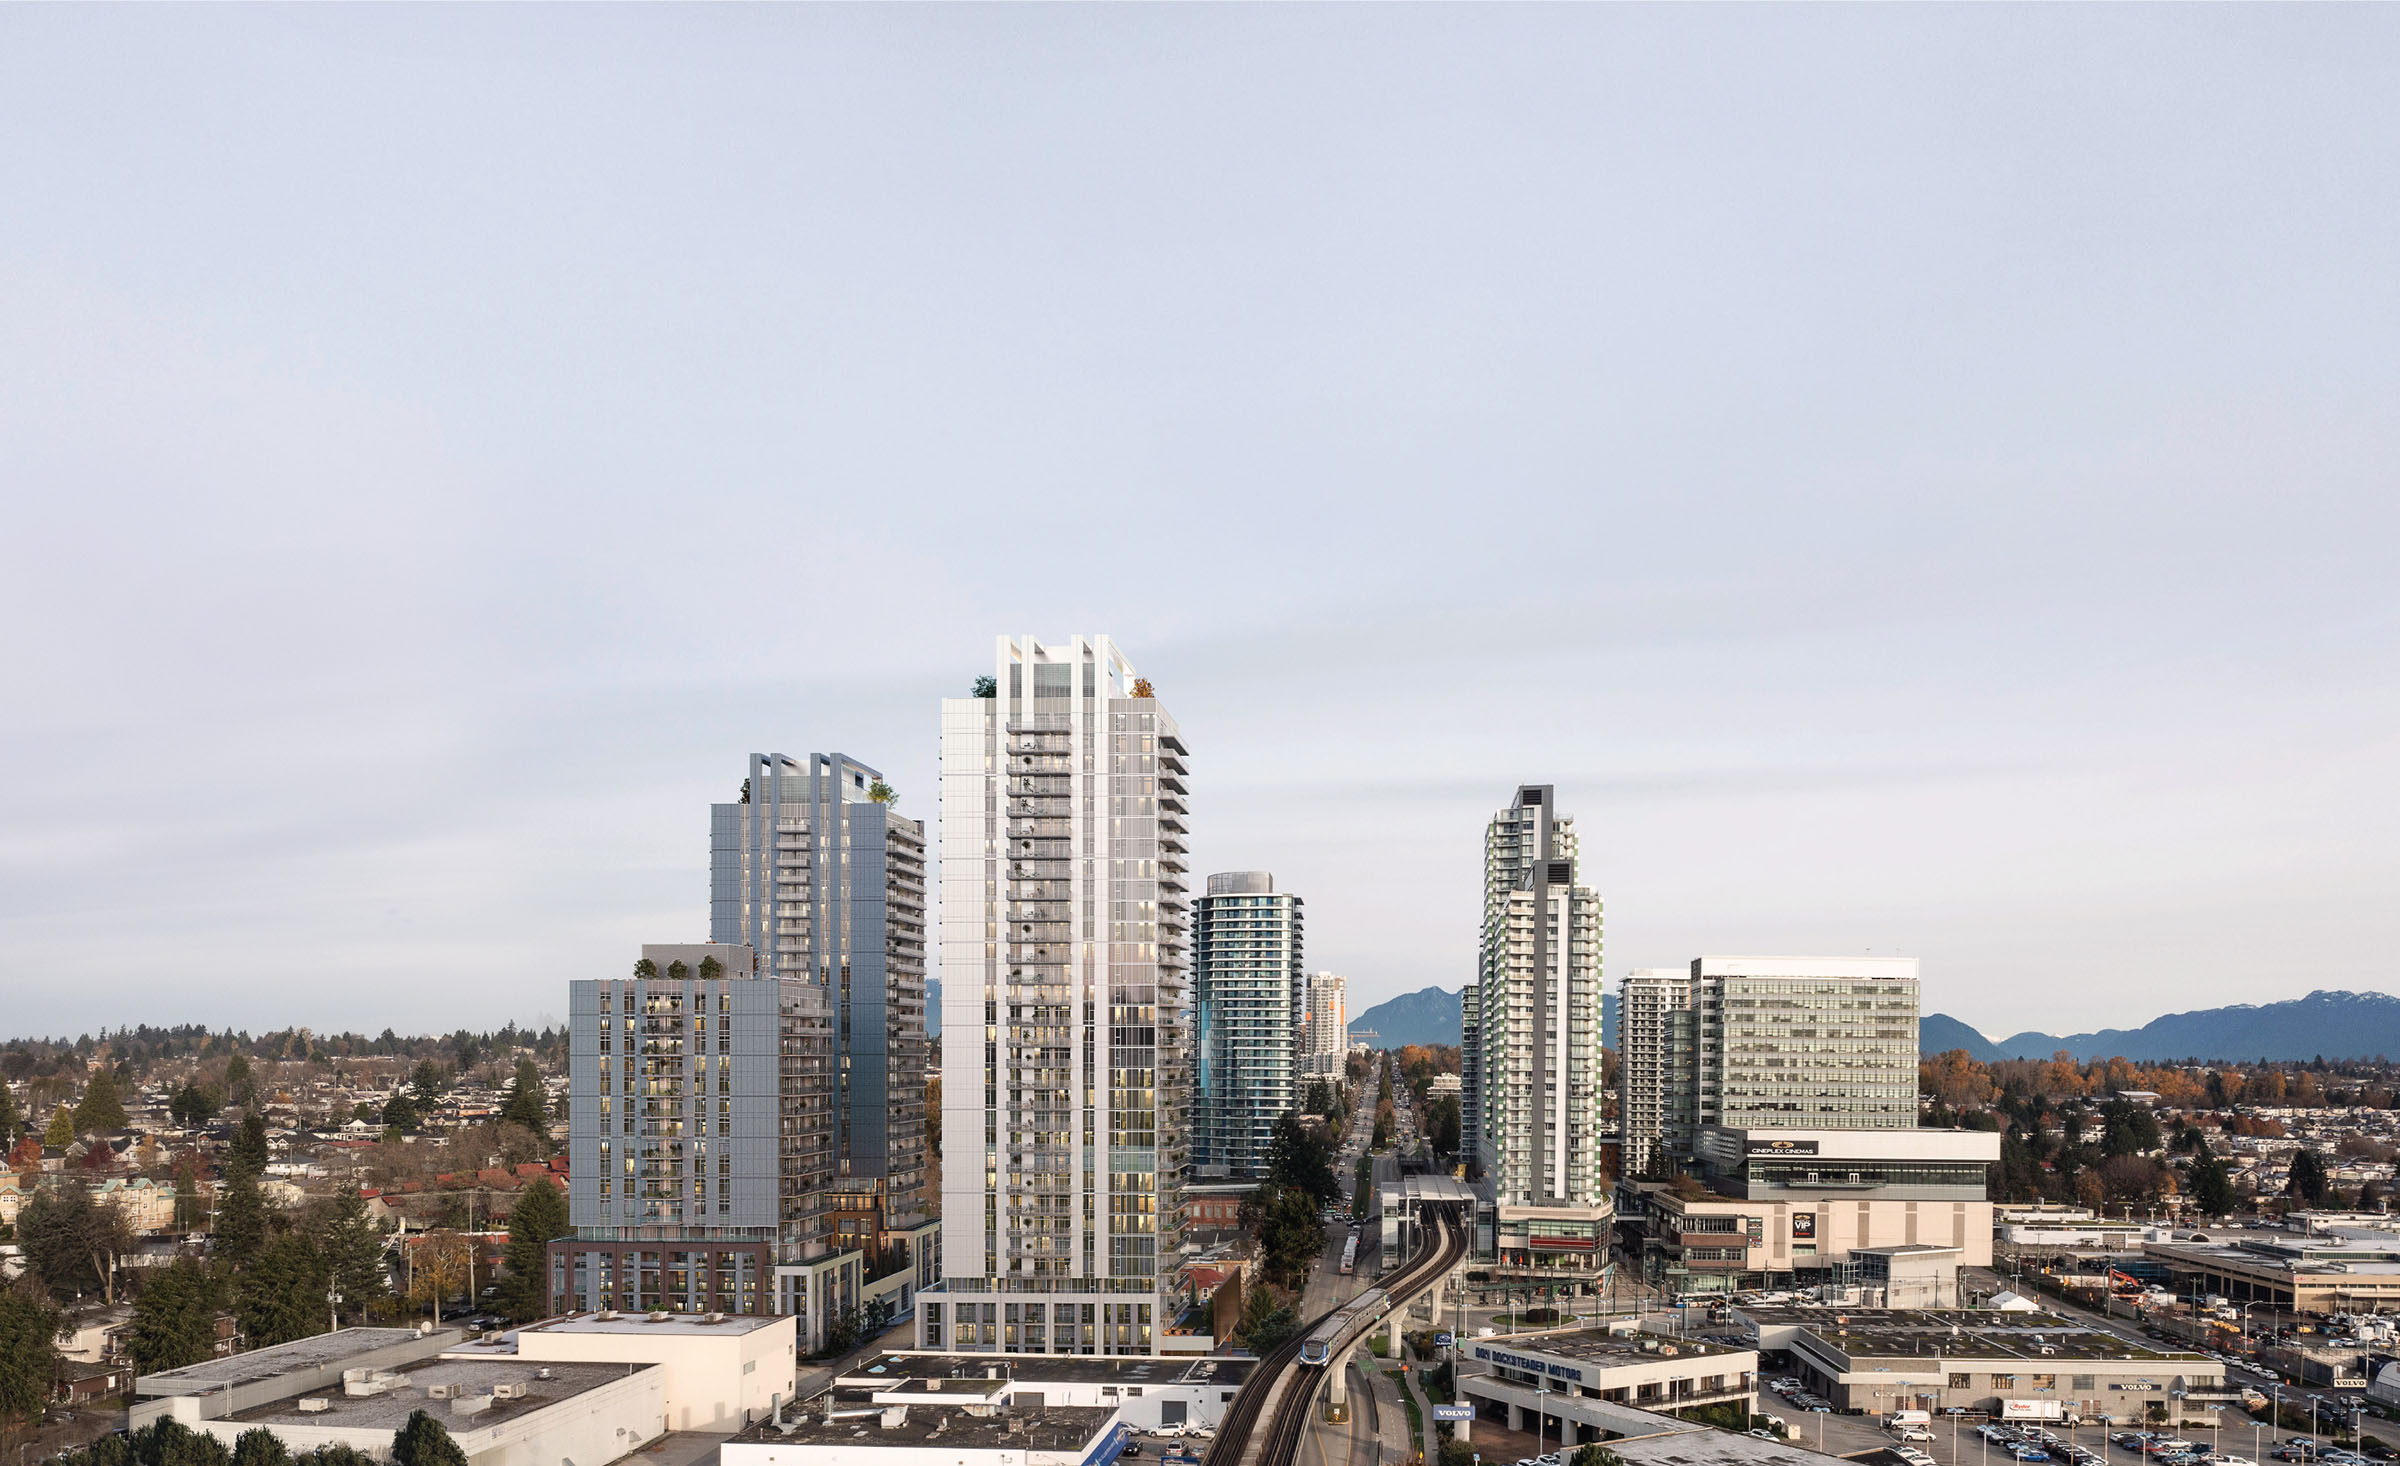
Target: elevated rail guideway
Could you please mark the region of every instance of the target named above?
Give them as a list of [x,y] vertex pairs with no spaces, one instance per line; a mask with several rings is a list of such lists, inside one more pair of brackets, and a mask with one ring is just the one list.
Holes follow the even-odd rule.
[[1432,1288],[1464,1258],[1467,1242],[1466,1222],[1447,1206],[1426,1210],[1427,1243],[1416,1258],[1377,1288],[1371,1289],[1310,1323],[1297,1335],[1265,1355],[1228,1408],[1201,1466],[1292,1466],[1314,1415],[1315,1402],[1329,1374],[1345,1369],[1350,1352],[1394,1308],[1404,1312],[1415,1299]]

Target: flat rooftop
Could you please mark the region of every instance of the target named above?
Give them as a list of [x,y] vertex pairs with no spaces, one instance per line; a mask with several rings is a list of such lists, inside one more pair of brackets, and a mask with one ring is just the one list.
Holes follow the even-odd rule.
[[2323,1238],[2306,1238],[2286,1233],[2244,1235],[2228,1232],[2226,1240],[2149,1242],[2142,1249],[2149,1256],[2272,1273],[2337,1276],[2346,1273],[2386,1276],[2400,1273],[2400,1252],[2388,1241],[2348,1242]]
[[1798,1326],[1850,1358],[1930,1357],[2038,1361],[2192,1362],[2208,1372],[2222,1368],[2196,1353],[2156,1351],[2075,1320],[2037,1312],[2015,1313],[1992,1310],[1879,1310],[1821,1306],[1749,1305],[1738,1311],[1761,1326]]
[[[227,1417],[242,1424],[309,1426],[396,1431],[414,1410],[425,1409],[454,1431],[474,1430],[526,1415],[657,1365],[547,1363],[437,1358],[412,1363],[395,1370],[401,1383],[383,1393],[361,1397],[347,1396],[340,1384],[289,1397]],[[455,1385],[461,1395],[487,1395],[499,1383],[522,1383],[527,1390],[523,1398],[494,1401],[489,1408],[471,1415],[452,1414],[447,1400],[432,1399],[427,1391],[434,1385]],[[302,1397],[328,1400],[325,1411],[303,1413],[298,1406]]]
[[1852,1466],[1841,1457],[1812,1450],[1794,1442],[1764,1440],[1741,1433],[1711,1429],[1700,1429],[1606,1442],[1606,1448],[1633,1466]]
[[1146,1386],[1181,1385],[1239,1388],[1257,1364],[1255,1359],[1214,1356],[1191,1357],[1116,1357],[1096,1356],[884,1353],[842,1374],[836,1386],[888,1390],[901,1379],[985,1380],[990,1374],[1028,1386],[1045,1381]]
[[[139,1393],[154,1396],[192,1395],[265,1382],[289,1373],[333,1366],[362,1354],[416,1340],[420,1336],[415,1328],[354,1327],[139,1377]],[[452,1328],[425,1337],[438,1338],[446,1332],[454,1341],[462,1335]]]
[[[1594,1329],[1556,1332],[1479,1337],[1460,1341],[1472,1359],[1474,1348],[1490,1347],[1513,1353],[1545,1355],[1567,1360],[1604,1365],[1633,1364],[1757,1352],[1749,1347],[1736,1348],[1690,1339],[1679,1339],[1649,1334],[1618,1335]],[[1662,1347],[1676,1351],[1670,1355],[1662,1352]]]
[[[1115,1422],[1116,1409],[1099,1407],[1051,1407],[1036,1411],[1008,1411],[988,1416],[971,1416],[962,1409],[915,1406],[882,1407],[838,1396],[833,1397],[834,1420],[825,1419],[826,1396],[811,1401],[807,1415],[788,1433],[765,1420],[732,1436],[733,1442],[814,1446],[890,1446],[968,1450],[1020,1450],[1076,1453]],[[903,1411],[906,1417],[895,1424],[885,1424],[892,1414]],[[791,1426],[796,1414],[786,1411],[785,1424]]]
[[762,1315],[673,1313],[660,1320],[643,1313],[618,1313],[613,1319],[596,1312],[578,1312],[536,1322],[513,1332],[562,1334],[657,1335],[687,1335],[731,1337],[778,1327],[792,1327],[792,1315]]

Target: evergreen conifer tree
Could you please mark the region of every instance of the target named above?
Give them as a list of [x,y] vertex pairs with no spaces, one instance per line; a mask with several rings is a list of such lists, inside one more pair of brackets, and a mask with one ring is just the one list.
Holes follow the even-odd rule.
[[368,1211],[366,1200],[354,1190],[346,1190],[321,1210],[315,1230],[333,1287],[342,1295],[340,1310],[345,1319],[360,1318],[390,1296],[389,1276],[384,1257],[384,1241]]
[[255,1173],[263,1171],[269,1160],[270,1150],[263,1113],[254,1106],[246,1110],[232,1143],[231,1151],[234,1161]]
[[38,1419],[49,1398],[58,1361],[56,1341],[62,1318],[60,1311],[50,1305],[30,1286],[22,1284],[0,1288],[0,1426]]
[[518,1061],[502,1106],[501,1119],[524,1127],[532,1133],[546,1153],[550,1148],[549,1115],[544,1096],[539,1068],[530,1058]]
[[219,1187],[213,1237],[213,1254],[236,1268],[248,1263],[265,1243],[267,1230],[266,1205],[255,1173],[238,1162],[229,1165]]
[[467,1466],[467,1457],[441,1422],[422,1409],[412,1412],[405,1424],[395,1435],[391,1456],[394,1466]]
[[526,1188],[518,1197],[509,1217],[509,1235],[499,1293],[500,1308],[515,1322],[528,1322],[547,1314],[549,1274],[547,1243],[570,1232],[567,1205],[558,1188],[545,1177]]
[[93,1072],[73,1116],[73,1123],[76,1133],[86,1135],[114,1133],[127,1129],[129,1121],[114,1080],[105,1068]]
[[329,1325],[329,1271],[311,1236],[295,1230],[276,1237],[262,1245],[239,1276],[237,1309],[243,1332],[255,1349],[327,1332]]
[[137,1373],[153,1373],[201,1362],[214,1356],[215,1322],[221,1291],[206,1267],[193,1259],[182,1258],[149,1274],[136,1298],[127,1343]]

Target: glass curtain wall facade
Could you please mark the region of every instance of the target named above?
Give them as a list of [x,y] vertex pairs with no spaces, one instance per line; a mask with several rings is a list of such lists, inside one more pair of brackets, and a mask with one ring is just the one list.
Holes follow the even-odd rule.
[[1172,1311],[1181,1179],[1189,1163],[1191,914],[1188,893],[1186,751],[1172,717],[1107,636],[1052,643],[1000,637],[992,672],[974,696],[943,701],[941,743],[941,972],[943,980],[944,1283],[919,1299],[918,1334],[922,1347],[972,1352],[1156,1354]]
[[1475,1067],[1479,1121],[1472,1136],[1478,1159],[1501,1205],[1601,1205],[1608,1199],[1599,1159],[1601,1128],[1602,910],[1599,896],[1577,880],[1578,844],[1571,819],[1556,818],[1550,786],[1521,786],[1514,801],[1487,825],[1484,920],[1474,994],[1478,1012],[1473,1025],[1481,1057]]
[[828,995],[837,1054],[829,1110],[834,1167],[827,1207],[834,1245],[869,1250],[924,1218],[927,1203],[925,841],[921,824],[898,813],[878,771],[840,753],[793,756],[752,754],[741,801],[711,807],[711,937],[718,942],[744,942],[760,954],[767,975],[812,983]]
[[1194,953],[1199,1052],[1195,1163],[1204,1175],[1246,1177],[1262,1175],[1275,1123],[1299,1102],[1296,1080],[1296,1032],[1303,1008],[1303,903],[1297,895],[1275,892],[1270,872],[1236,872],[1210,876],[1197,906]]

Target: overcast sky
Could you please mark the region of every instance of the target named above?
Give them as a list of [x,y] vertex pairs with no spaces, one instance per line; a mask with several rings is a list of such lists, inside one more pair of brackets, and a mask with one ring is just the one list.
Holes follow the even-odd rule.
[[841,750],[883,767],[914,814],[931,817],[937,702],[989,668],[995,634],[1115,635],[1189,736],[1199,869],[1266,868],[1308,900],[1309,963],[1348,974],[1355,1007],[1471,972],[1482,824],[1521,781],[1554,783],[1607,905],[1608,977],[1705,953],[1914,953],[1928,1004],[1996,1032],[2135,1024],[2165,1011],[2340,987],[2400,990],[2400,483],[2400,10],[2389,7],[12,7],[0,17],[0,1033],[141,1023],[424,1030],[556,1017],[569,978],[623,973],[638,943],[705,936],[706,804],[733,795],[751,750]]

